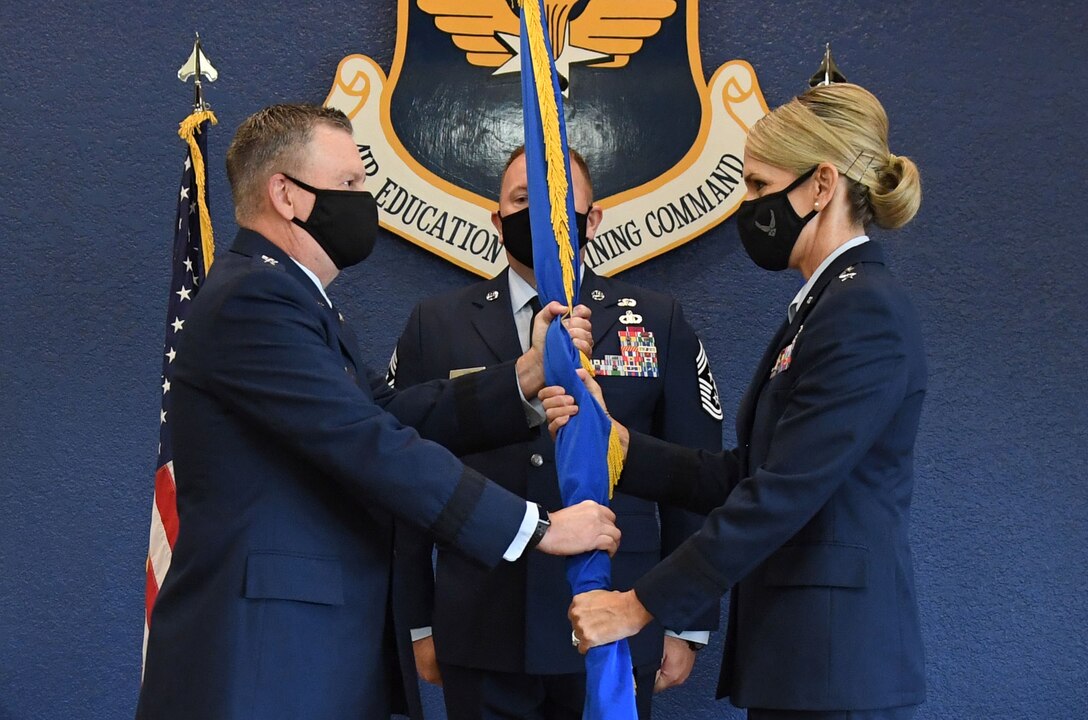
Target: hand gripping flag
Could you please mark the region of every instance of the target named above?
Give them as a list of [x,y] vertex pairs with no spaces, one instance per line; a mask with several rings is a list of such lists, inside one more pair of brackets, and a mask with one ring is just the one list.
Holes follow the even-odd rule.
[[162,401],[160,415],[160,434],[146,573],[144,653],[154,603],[171,561],[172,551],[178,532],[178,518],[172,460],[171,403],[170,392],[172,369],[178,334],[183,331],[189,308],[213,260],[214,244],[206,196],[206,128],[217,121],[213,113],[207,109],[195,111],[180,124],[179,135],[188,145],[179,192],[172,257],[172,279],[168,301],[162,371]]
[[[543,306],[555,299],[572,308],[578,301],[581,274],[568,148],[561,95],[549,37],[544,26],[544,0],[522,0],[520,54],[530,217],[537,288]],[[622,467],[622,455],[610,419],[589,394],[575,372],[579,365],[592,372],[588,358],[581,357],[561,322],[552,322],[545,347],[545,373],[547,384],[563,386],[575,399],[581,411],[557,434],[556,461],[561,493],[567,507],[587,499],[606,505]],[[587,685],[583,718],[587,720],[634,720],[637,716],[631,658],[626,639],[590,650],[586,657]],[[610,560],[606,552],[596,551],[568,559],[567,575],[574,594],[599,589],[611,589]]]

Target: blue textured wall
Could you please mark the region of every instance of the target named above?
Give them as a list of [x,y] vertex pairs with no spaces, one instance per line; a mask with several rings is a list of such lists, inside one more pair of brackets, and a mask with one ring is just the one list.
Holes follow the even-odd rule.
[[[1085,310],[1088,78],[1087,10],[1082,2],[962,3],[770,2],[748,4],[703,1],[700,37],[707,72],[733,57],[751,61],[771,106],[800,91],[829,39],[845,73],[884,99],[892,119],[892,151],[917,158],[927,191],[919,219],[888,239],[892,265],[911,287],[922,314],[931,362],[931,388],[918,443],[914,538],[928,656],[929,700],[920,718],[1082,718],[1088,716],[1086,468],[1088,431]],[[109,719],[131,716],[138,686],[144,574],[159,400],[158,383],[170,240],[182,150],[174,132],[191,99],[174,75],[198,30],[222,75],[209,94],[221,121],[210,142],[213,214],[221,244],[234,234],[221,158],[234,128],[249,113],[273,100],[323,100],[340,58],[361,51],[389,67],[395,33],[395,2],[297,3],[87,3],[8,0],[0,5],[0,463],[0,720],[51,717]],[[705,339],[727,410],[735,407],[754,364],[800,281],[759,271],[740,252],[733,224],[627,273],[628,280],[677,293]],[[466,283],[470,276],[405,243],[386,237],[370,262],[340,278],[331,293],[353,318],[374,364],[384,364],[407,313],[420,296]],[[739,714],[710,699],[718,663],[714,648],[703,654],[689,686],[660,697],[658,718],[737,718]]]

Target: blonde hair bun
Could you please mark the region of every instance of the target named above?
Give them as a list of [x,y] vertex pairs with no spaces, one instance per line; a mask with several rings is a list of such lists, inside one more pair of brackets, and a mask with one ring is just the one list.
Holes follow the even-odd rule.
[[910,158],[889,153],[885,165],[877,172],[877,183],[869,188],[869,201],[875,223],[882,228],[893,229],[901,227],[914,218],[918,211],[921,203],[921,182],[918,168]]
[[884,108],[874,95],[860,86],[847,83],[835,83],[814,88],[784,104],[759,120],[749,134],[745,149],[747,154],[768,164],[800,174],[821,163],[828,162],[836,166],[848,184],[851,211],[853,219],[864,226],[873,221],[881,227],[891,229],[903,226],[915,216],[921,203],[921,185],[919,171],[912,160],[891,154],[888,144],[888,119]]

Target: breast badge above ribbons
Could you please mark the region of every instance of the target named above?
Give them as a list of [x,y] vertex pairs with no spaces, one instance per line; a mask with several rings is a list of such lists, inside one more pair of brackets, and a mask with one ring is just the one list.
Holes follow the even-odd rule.
[[777,375],[786,371],[790,367],[795,346],[803,328],[803,324],[797,334],[789,344],[781,350],[775,363],[770,372],[769,379],[773,378]]
[[658,377],[658,361],[657,350],[653,333],[640,326],[630,326],[618,332],[620,347],[620,355],[607,355],[603,358],[594,358],[592,361],[595,373],[600,376],[627,377]]

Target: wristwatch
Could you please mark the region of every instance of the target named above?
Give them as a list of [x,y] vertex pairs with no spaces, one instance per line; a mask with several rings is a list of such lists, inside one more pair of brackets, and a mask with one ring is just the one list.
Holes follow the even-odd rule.
[[688,647],[694,652],[698,652],[707,646],[705,644],[690,640],[686,640]]
[[537,547],[543,538],[551,524],[549,515],[545,508],[538,503],[537,507],[539,515],[537,524],[532,535],[529,540],[526,547],[526,552],[530,551]]

